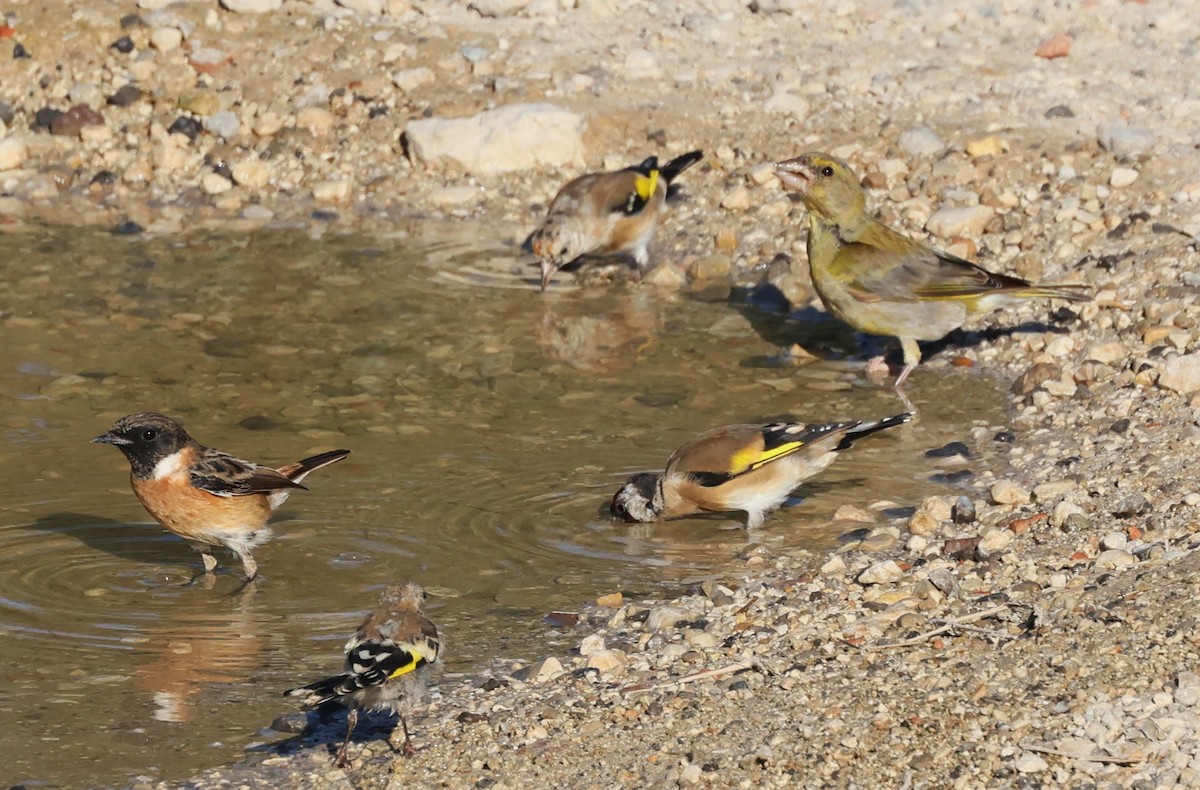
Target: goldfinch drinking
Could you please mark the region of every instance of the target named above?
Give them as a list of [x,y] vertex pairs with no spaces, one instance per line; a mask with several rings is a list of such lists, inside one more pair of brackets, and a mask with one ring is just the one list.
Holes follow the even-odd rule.
[[862,331],[899,338],[905,366],[894,384],[898,390],[922,359],[918,340],[938,340],[961,326],[970,314],[992,310],[1022,298],[1059,298],[1071,301],[1089,301],[1088,289],[1079,285],[1036,285],[1015,277],[994,273],[893,230],[866,213],[864,190],[848,164],[825,153],[809,153],[775,165],[775,174],[786,187],[798,193],[808,209],[809,229],[807,248],[814,287],[825,307],[839,319]]
[[285,696],[299,699],[304,708],[309,709],[337,702],[350,707],[345,738],[333,761],[337,767],[348,767],[347,750],[361,710],[387,711],[398,716],[404,738],[402,749],[406,757],[414,752],[404,714],[406,704],[417,701],[423,696],[429,673],[442,656],[442,647],[437,628],[423,613],[425,592],[418,584],[410,582],[390,585],[384,590],[377,607],[362,623],[346,645],[345,673],[284,692]]
[[836,459],[838,452],[851,446],[856,439],[911,421],[913,414],[905,413],[877,421],[854,421],[815,425],[787,423],[729,425],[705,432],[678,448],[670,457],[665,472],[632,475],[612,499],[611,512],[629,522],[646,522],[707,512],[745,511],[749,529],[762,525],[766,513],[778,507],[803,482],[824,470]]
[[541,261],[541,288],[545,290],[556,271],[583,256],[631,256],[641,271],[650,262],[648,249],[673,182],[682,172],[702,158],[702,151],[692,151],[659,166],[657,157],[648,158],[638,165],[614,172],[586,174],[569,182],[556,194],[541,225],[530,237],[531,248]]

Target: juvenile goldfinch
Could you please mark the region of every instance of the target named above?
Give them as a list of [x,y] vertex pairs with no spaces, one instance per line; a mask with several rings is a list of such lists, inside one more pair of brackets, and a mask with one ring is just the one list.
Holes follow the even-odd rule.
[[643,473],[631,476],[613,498],[611,508],[614,514],[629,522],[646,522],[707,512],[745,511],[749,529],[762,525],[766,513],[778,507],[803,482],[821,472],[835,460],[837,452],[850,447],[855,439],[911,421],[913,414],[905,413],[874,422],[853,421],[818,425],[795,423],[774,423],[763,425],[732,425],[709,430],[678,448],[671,456],[664,473]]
[[251,551],[272,536],[266,522],[293,490],[307,488],[300,484],[309,473],[346,458],[350,450],[336,450],[316,455],[277,469],[241,460],[221,451],[201,445],[189,436],[180,424],[169,417],[154,413],[135,413],[119,419],[108,432],[90,441],[115,445],[130,462],[132,490],[152,517],[165,529],[177,535],[202,555],[205,573],[212,573],[218,564],[212,548],[223,545],[241,558],[247,582],[257,576],[257,566]]
[[403,711],[407,703],[418,701],[423,696],[429,673],[441,656],[442,648],[436,626],[423,615],[424,591],[417,583],[392,584],[384,590],[377,607],[362,623],[346,645],[345,673],[284,692],[285,696],[299,698],[304,708],[309,709],[336,702],[349,706],[346,736],[333,762],[342,769],[349,765],[346,752],[358,719],[360,709],[384,711],[397,715],[404,735],[403,752],[407,757],[414,752]]
[[918,340],[937,340],[960,327],[969,314],[989,311],[1019,299],[1059,298],[1071,301],[1088,301],[1091,297],[1084,285],[1035,285],[1019,278],[994,273],[899,233],[870,216],[866,211],[864,190],[847,164],[824,153],[809,153],[775,165],[775,174],[786,187],[799,193],[809,212],[808,254],[814,287],[825,307],[840,320],[869,333],[896,337],[900,340],[905,366],[894,384],[898,390],[921,359]]
[[702,151],[691,151],[659,167],[657,157],[650,157],[638,165],[614,172],[586,174],[569,182],[556,194],[541,225],[530,237],[531,248],[541,261],[541,285],[543,292],[557,270],[583,256],[631,255],[641,271],[649,262],[648,246],[653,236],[673,182],[678,175],[702,158]]

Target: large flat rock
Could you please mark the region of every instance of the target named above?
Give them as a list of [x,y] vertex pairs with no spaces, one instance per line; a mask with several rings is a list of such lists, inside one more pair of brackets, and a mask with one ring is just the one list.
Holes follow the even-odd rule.
[[587,122],[582,115],[551,104],[540,103],[511,105],[464,118],[455,119],[435,118],[411,121],[405,128],[409,153],[414,163],[433,168],[445,162],[454,162],[470,173],[499,173],[547,166],[582,165],[584,153],[583,135]]

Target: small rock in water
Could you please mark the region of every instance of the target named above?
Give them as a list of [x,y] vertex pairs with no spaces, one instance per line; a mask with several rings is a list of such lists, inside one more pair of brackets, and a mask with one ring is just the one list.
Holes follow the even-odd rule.
[[624,602],[623,594],[619,592],[599,596],[595,601],[598,606],[609,608],[620,608]]
[[112,228],[110,232],[114,235],[135,235],[144,232],[144,228],[133,220],[128,220]]
[[942,458],[958,456],[968,459],[972,456],[971,451],[967,445],[959,441],[952,441],[940,447],[926,451],[925,456],[932,458]]
[[277,732],[288,734],[296,734],[303,733],[307,728],[307,716],[302,713],[279,715],[272,722],[269,728]]

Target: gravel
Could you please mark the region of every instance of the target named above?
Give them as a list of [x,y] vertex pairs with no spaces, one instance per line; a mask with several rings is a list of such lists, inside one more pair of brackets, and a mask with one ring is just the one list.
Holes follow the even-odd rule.
[[[1012,381],[1012,416],[1005,430],[964,424],[963,445],[1003,447],[1008,463],[965,480],[966,501],[942,496],[830,553],[746,551],[676,600],[645,601],[605,589],[577,612],[577,646],[524,667],[498,661],[467,676],[443,676],[409,722],[421,751],[402,759],[376,735],[354,744],[352,777],[328,764],[343,722],[310,720],[304,734],[261,747],[240,765],[212,770],[183,786],[354,787],[685,786],[767,787],[1194,786],[1200,783],[1200,686],[1192,600],[1200,566],[1200,297],[1195,270],[1200,224],[1200,99],[1191,94],[1193,59],[1160,56],[1194,49],[1189,2],[1111,3],[1089,15],[1023,0],[1001,4],[849,4],[714,0],[691,4],[580,0],[571,11],[554,2],[300,2],[293,0],[137,3],[146,25],[127,24],[109,3],[50,1],[15,6],[8,19],[25,59],[0,59],[0,233],[64,220],[155,235],[270,225],[326,225],[348,233],[387,232],[398,215],[477,221],[515,249],[561,183],[583,171],[703,148],[707,155],[660,229],[653,255],[663,263],[641,287],[777,287],[795,311],[817,306],[805,273],[803,210],[785,196],[763,165],[817,147],[849,159],[871,188],[871,207],[906,233],[938,232],[947,247],[1002,272],[1093,287],[1096,300],[1067,310],[1030,302],[981,318],[966,330],[979,341],[930,355],[924,365],[948,377],[979,372]],[[536,123],[486,158],[468,145],[426,160],[405,130],[479,129],[528,105],[564,119],[551,158],[538,158]],[[887,503],[846,503],[883,513]],[[263,710],[264,727],[287,710]],[[57,187],[64,161],[75,177]]]

